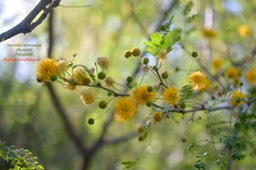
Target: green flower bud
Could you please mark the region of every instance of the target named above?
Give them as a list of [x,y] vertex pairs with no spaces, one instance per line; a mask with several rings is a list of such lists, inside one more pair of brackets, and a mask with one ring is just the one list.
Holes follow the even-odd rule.
[[153,90],[154,90],[152,86],[148,86],[147,89],[149,92],[153,92]]
[[169,76],[166,70],[165,72],[163,72],[161,76],[163,79],[167,79]]
[[93,118],[89,118],[88,120],[88,124],[93,125],[95,121]]
[[186,107],[186,105],[183,101],[180,105],[180,108],[185,109]]
[[139,56],[140,56],[141,51],[140,50],[140,49],[135,47],[135,49],[134,47],[131,51],[132,55],[136,57]]
[[105,100],[101,100],[98,104],[99,108],[104,109],[107,107],[107,102]]
[[57,76],[53,75],[55,76],[51,76],[50,80],[52,81],[56,81],[57,80]]
[[195,51],[194,50],[191,54],[192,57],[196,58],[198,55],[199,54]]
[[149,59],[145,57],[143,58],[142,59],[142,63],[146,65],[149,63]]
[[98,78],[102,80],[103,79],[107,76],[106,75],[104,72],[99,72],[98,74]]
[[130,75],[128,78],[127,76],[127,82],[130,83],[134,80],[133,79]]
[[148,101],[146,104],[146,106],[151,107],[152,106],[152,102]]
[[132,54],[132,52],[128,50],[124,52],[124,56],[125,58],[129,58]]

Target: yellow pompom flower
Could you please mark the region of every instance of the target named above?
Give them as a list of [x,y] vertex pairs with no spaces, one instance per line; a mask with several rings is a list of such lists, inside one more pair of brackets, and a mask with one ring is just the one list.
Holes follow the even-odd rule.
[[83,103],[85,104],[89,104],[93,103],[95,99],[95,95],[94,91],[90,90],[83,90],[85,91],[81,92],[80,98]]
[[242,24],[239,28],[239,33],[241,37],[249,37],[247,36],[251,33],[250,32],[248,25],[243,24],[243,26]]
[[210,83],[210,82],[204,73],[200,71],[195,71],[197,72],[193,72],[189,77],[189,81],[192,88],[193,89],[196,91],[201,91],[205,90],[209,87]]
[[154,123],[161,122],[163,119],[163,113],[158,111],[159,112],[155,112],[152,118],[152,123]]
[[243,105],[245,102],[245,94],[237,90],[235,90],[231,93],[231,97],[229,103],[233,106]]
[[117,99],[114,107],[115,113],[115,115],[116,119],[121,120],[126,120],[132,118],[134,116],[136,109],[136,105],[134,100],[130,97],[121,97]]
[[37,81],[40,82],[46,82],[50,81],[52,77],[60,75],[59,74],[58,67],[55,61],[55,60],[47,58],[42,60],[41,60],[39,64],[37,65],[36,69],[36,73]]
[[232,68],[228,68],[226,71],[226,73],[227,77],[233,80],[235,80],[239,78],[240,74],[238,69],[234,67],[230,67]]
[[220,58],[215,58],[212,60],[212,64],[213,68],[217,71],[220,70],[223,64],[223,60]]
[[98,59],[97,57],[97,64],[103,69],[107,69],[109,65],[109,62],[107,58],[103,57],[99,57]]
[[203,28],[202,31],[202,35],[207,38],[211,39],[216,37],[216,32],[214,30],[207,28]]
[[256,84],[256,69],[250,69],[246,72],[245,77],[245,78],[247,81],[248,82],[252,84]]
[[58,60],[57,63],[59,74],[62,74],[66,72],[69,68],[68,62],[66,60],[62,59],[60,60]]
[[80,85],[88,85],[90,82],[91,81],[89,77],[87,72],[86,71],[86,70],[79,68],[78,68],[74,70],[72,77],[75,82],[76,83]]
[[149,86],[142,86],[135,88],[132,92],[132,97],[135,99],[136,103],[144,105],[148,102],[153,102],[153,101],[155,98],[155,92],[152,88],[152,90],[149,90]]
[[164,101],[170,104],[176,105],[179,101],[180,97],[179,95],[178,97],[178,89],[171,87],[170,87],[166,89],[165,90],[163,93]]

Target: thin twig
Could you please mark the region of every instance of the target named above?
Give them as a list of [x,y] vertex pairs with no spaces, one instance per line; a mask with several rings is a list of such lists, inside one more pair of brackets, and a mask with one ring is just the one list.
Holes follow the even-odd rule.
[[[17,25],[5,32],[0,34],[0,42],[2,42],[15,36],[22,33],[22,34],[26,34],[31,32],[46,19],[47,16],[53,9],[54,8],[58,6],[61,0],[41,0],[35,7],[27,16],[27,17]],[[43,12],[35,22],[32,21],[42,12],[43,10]]]

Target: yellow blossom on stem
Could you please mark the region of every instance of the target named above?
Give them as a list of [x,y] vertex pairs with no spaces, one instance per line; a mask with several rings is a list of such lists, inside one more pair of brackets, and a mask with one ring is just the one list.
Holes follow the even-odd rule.
[[57,63],[59,74],[62,74],[66,72],[69,68],[69,66],[66,60],[60,59],[62,60],[57,61]]
[[91,90],[83,90],[85,91],[81,92],[80,98],[83,103],[86,104],[90,104],[94,102],[95,97],[95,93]]
[[58,67],[55,61],[55,60],[47,58],[42,60],[41,60],[39,64],[37,65],[36,69],[36,73],[37,81],[40,82],[47,82],[51,80],[51,78],[59,75]]
[[242,24],[239,28],[239,32],[240,36],[245,38],[246,36],[247,38],[250,33],[250,31],[248,25],[243,24],[243,26]]
[[117,99],[114,107],[115,113],[115,117],[119,120],[126,120],[132,118],[134,116],[136,109],[136,105],[134,100],[130,97],[121,97]]
[[247,81],[248,82],[252,84],[256,84],[256,69],[250,69],[246,72],[245,77],[245,78]]
[[234,80],[238,79],[240,75],[239,70],[235,67],[231,67],[227,69],[226,72],[227,77],[233,80]]
[[202,31],[202,35],[207,38],[211,39],[216,37],[216,32],[214,30],[207,28],[203,28]]
[[216,71],[220,70],[223,64],[223,60],[220,58],[214,58],[212,61],[212,65],[215,71],[216,69]]
[[231,97],[229,103],[233,106],[243,105],[245,102],[245,94],[237,90],[235,90],[231,93]]
[[80,85],[88,85],[90,82],[91,81],[89,77],[87,72],[86,71],[86,70],[80,68],[76,68],[73,73],[72,77],[75,82]]
[[189,81],[192,88],[196,91],[201,91],[205,90],[209,87],[210,83],[210,82],[204,73],[200,71],[195,71],[197,72],[193,72],[189,77]]
[[132,92],[132,97],[135,99],[136,103],[144,105],[148,102],[153,102],[153,101],[155,98],[155,92],[154,90],[150,91],[148,87],[149,86],[142,86],[135,88]]
[[159,112],[155,112],[152,118],[152,123],[154,123],[161,122],[163,119],[163,113],[158,111]]
[[109,65],[109,62],[107,58],[103,57],[99,57],[97,60],[97,64],[103,69],[107,69]]
[[179,95],[178,97],[178,89],[173,87],[168,87],[163,93],[164,101],[170,104],[176,105],[179,101],[180,97]]

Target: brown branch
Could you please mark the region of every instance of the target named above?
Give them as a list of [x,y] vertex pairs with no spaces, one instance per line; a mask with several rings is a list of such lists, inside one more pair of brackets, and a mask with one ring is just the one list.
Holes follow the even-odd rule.
[[[43,22],[47,16],[53,9],[54,8],[58,6],[61,0],[41,0],[36,6],[28,15],[26,18],[17,25],[5,32],[0,34],[0,42],[2,42],[15,36],[22,33],[25,34],[32,32],[35,28]],[[42,12],[43,10],[43,12],[36,21],[33,22],[33,21],[38,15],[38,14]]]
[[46,83],[46,86],[49,92],[52,103],[56,110],[59,114],[61,117],[68,135],[75,145],[75,146],[79,152],[80,152],[83,156],[86,151],[86,147],[85,149],[83,142],[79,136],[75,131],[72,125],[68,119],[66,115],[68,115],[67,114],[63,106],[60,102],[54,89],[51,83]]
[[[67,114],[65,110],[58,97],[57,96],[56,92],[53,87],[52,84],[48,83],[46,85],[48,92],[49,90],[50,97],[52,101],[53,105],[60,116],[61,117],[65,127],[66,131],[70,138],[73,142],[78,151],[83,155],[86,153],[86,149],[83,143],[83,141],[75,131],[75,130],[72,125],[67,116],[66,116]],[[48,50],[48,56],[52,56],[54,45],[54,28],[53,21],[54,15],[53,10],[50,14],[50,16],[48,22],[48,45],[49,43]]]

